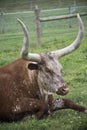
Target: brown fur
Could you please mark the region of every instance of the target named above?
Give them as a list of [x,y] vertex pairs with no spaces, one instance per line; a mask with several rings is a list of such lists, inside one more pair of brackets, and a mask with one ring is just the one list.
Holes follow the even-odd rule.
[[[10,119],[10,114],[14,113],[15,106],[20,102],[22,101],[22,106],[24,105],[25,101],[23,102],[24,99],[33,98],[36,99],[40,99],[40,93],[37,83],[37,79],[36,75],[31,74],[34,72],[30,71],[29,74],[31,75],[28,75],[28,71],[29,71],[27,67],[29,63],[29,62],[22,59],[18,59],[18,60],[4,67],[0,68],[0,118],[2,119],[6,117],[8,119]],[[32,78],[33,82],[28,79],[31,78]],[[25,107],[26,109],[26,105],[27,105],[26,103]],[[35,71],[34,69],[33,71]]]
[[[30,70],[29,71],[28,66],[31,62],[23,60],[24,59],[19,59],[14,62],[6,66],[0,68],[0,120],[3,121],[10,121],[17,120],[21,119],[27,115],[31,115],[33,114],[39,119],[40,119],[48,115],[49,113],[54,111],[53,106],[55,105],[55,101],[59,100],[58,99],[54,99],[52,95],[51,94],[48,98],[48,103],[49,104],[45,103],[44,99],[43,99],[38,86],[37,79],[38,70]],[[63,101],[64,106],[60,106],[60,109],[64,109],[69,108],[80,111],[83,111],[83,113],[86,109],[82,107],[76,105],[69,100],[65,99],[62,99]],[[60,104],[56,104],[55,110],[58,110],[58,105]]]

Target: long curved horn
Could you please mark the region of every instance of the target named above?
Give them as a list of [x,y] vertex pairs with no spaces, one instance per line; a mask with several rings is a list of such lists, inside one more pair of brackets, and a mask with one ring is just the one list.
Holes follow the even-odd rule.
[[83,38],[84,34],[84,27],[83,23],[79,14],[77,14],[78,21],[79,25],[79,29],[78,34],[74,42],[70,45],[62,49],[60,49],[52,52],[58,57],[56,58],[59,58],[65,55],[70,53],[79,47]]
[[32,53],[28,53],[29,45],[28,31],[24,23],[19,19],[17,19],[21,26],[24,33],[24,39],[23,46],[21,51],[21,55],[23,59],[28,60],[30,60],[36,62],[41,62],[41,58],[39,54]]

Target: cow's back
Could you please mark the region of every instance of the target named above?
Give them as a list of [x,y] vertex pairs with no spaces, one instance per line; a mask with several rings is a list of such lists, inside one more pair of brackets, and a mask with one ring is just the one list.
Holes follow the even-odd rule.
[[[39,92],[38,85],[36,80],[37,80],[35,76],[36,76],[36,72],[34,71],[31,72],[28,68],[29,61],[26,61],[22,59],[19,59],[14,62],[6,66],[0,68],[0,118],[7,114],[8,117],[8,113],[12,113],[12,109],[13,107],[16,103],[16,102],[21,100],[25,98],[39,98],[40,93]],[[32,76],[33,78],[31,82],[31,80]]]

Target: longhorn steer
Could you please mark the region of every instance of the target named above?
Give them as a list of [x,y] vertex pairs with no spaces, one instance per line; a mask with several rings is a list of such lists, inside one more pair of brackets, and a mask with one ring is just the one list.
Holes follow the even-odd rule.
[[22,21],[18,19],[19,22],[22,27],[24,34],[24,42],[23,47],[21,52],[22,58],[17,60],[10,64],[0,68],[0,120],[3,121],[10,121],[17,120],[21,119],[27,115],[33,115],[33,114],[39,119],[40,119],[49,114],[49,110],[51,112],[55,110],[69,108],[79,111],[86,112],[87,110],[86,108],[78,105],[67,99],[54,99],[52,95],[54,93],[58,94],[59,95],[63,95],[67,94],[69,90],[67,86],[67,85],[63,79],[61,72],[62,68],[59,62],[58,61],[59,58],[73,51],[78,48],[82,40],[84,31],[84,27],[81,19],[79,15],[79,13],[77,16],[79,24],[79,30],[78,35],[74,42],[66,48],[46,53],[38,54],[34,54],[28,53],[29,44],[28,39],[28,32],[26,28],[26,27]]

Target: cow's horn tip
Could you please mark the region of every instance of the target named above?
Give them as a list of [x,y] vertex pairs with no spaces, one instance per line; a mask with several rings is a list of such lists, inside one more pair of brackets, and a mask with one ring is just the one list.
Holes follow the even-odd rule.
[[21,21],[18,17],[17,20],[19,23]]
[[23,23],[18,17],[17,20],[20,24],[24,24]]

